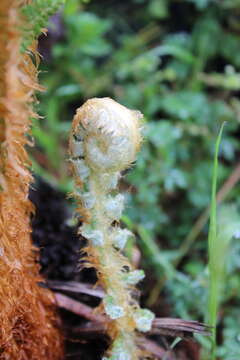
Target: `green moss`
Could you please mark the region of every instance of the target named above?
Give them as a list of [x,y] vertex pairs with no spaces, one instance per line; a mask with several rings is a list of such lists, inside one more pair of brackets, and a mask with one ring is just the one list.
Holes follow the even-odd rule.
[[23,40],[21,46],[21,50],[22,52],[26,51],[33,42],[42,33],[43,29],[47,27],[49,18],[56,13],[59,9],[65,2],[65,0],[34,0],[31,4],[23,6],[22,9],[22,14],[26,19],[27,27],[22,29],[23,33]]

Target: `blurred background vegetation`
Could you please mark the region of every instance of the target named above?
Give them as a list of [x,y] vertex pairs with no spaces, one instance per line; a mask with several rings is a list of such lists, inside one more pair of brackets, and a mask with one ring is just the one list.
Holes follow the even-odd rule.
[[[136,164],[126,177],[122,186],[128,198],[128,205],[123,220],[137,235],[137,243],[142,253],[142,262],[148,274],[146,303],[159,315],[168,315],[203,320],[205,316],[207,293],[207,221],[211,190],[212,167],[215,141],[221,124],[227,120],[220,149],[219,190],[219,202],[223,204],[218,218],[219,229],[239,220],[240,136],[240,0],[106,0],[85,2],[68,0],[64,9],[51,18],[48,36],[41,36],[39,49],[43,59],[41,66],[40,81],[48,90],[39,96],[39,112],[43,119],[34,120],[33,133],[37,144],[32,154],[34,172],[43,177],[65,192],[71,191],[72,181],[69,176],[67,158],[67,137],[75,110],[88,98],[109,96],[128,107],[140,110],[144,115],[144,143]],[[225,265],[219,324],[218,354],[220,359],[235,360],[240,359],[240,275],[240,232],[236,232],[235,236],[228,240],[224,249],[225,259],[221,259]],[[134,248],[134,244],[129,244],[128,251],[130,256]]]

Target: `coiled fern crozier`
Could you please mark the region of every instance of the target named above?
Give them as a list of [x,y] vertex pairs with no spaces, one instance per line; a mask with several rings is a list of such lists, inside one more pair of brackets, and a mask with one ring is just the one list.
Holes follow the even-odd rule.
[[141,309],[133,295],[135,286],[144,276],[144,272],[140,270],[134,270],[122,252],[127,241],[132,233],[126,229],[122,229],[119,224],[124,206],[124,196],[118,193],[117,186],[122,172],[132,164],[135,158],[141,142],[140,127],[141,112],[130,110],[109,98],[95,98],[88,101],[78,109],[74,118],[70,140],[70,152],[76,186],[75,196],[80,204],[79,213],[85,217],[79,232],[89,241],[86,250],[89,263],[96,268],[100,284],[104,287],[106,294],[103,300],[104,310],[111,320],[108,328],[108,332],[113,341],[111,346],[104,360],[136,360],[140,358],[140,351],[137,345],[137,339],[136,330],[145,332],[150,330],[154,316],[152,312],[146,309]]

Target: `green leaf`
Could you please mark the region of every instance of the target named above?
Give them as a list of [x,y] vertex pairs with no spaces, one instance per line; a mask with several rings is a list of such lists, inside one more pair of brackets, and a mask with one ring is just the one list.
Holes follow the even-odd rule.
[[211,360],[214,360],[216,355],[216,334],[217,312],[219,304],[219,293],[220,283],[222,279],[218,277],[219,266],[222,266],[224,253],[220,256],[215,253],[219,246],[217,234],[217,202],[216,198],[217,188],[218,166],[218,158],[219,150],[223,129],[225,123],[223,123],[220,129],[219,135],[218,135],[215,147],[215,151],[213,168],[212,187],[211,199],[210,214],[210,220],[208,238],[209,265],[210,281],[210,288],[208,309],[209,319],[209,323],[213,328],[212,341]]

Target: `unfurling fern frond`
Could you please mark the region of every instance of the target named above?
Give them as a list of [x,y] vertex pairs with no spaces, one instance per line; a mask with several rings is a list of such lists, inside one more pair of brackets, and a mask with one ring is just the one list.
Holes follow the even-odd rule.
[[112,345],[103,360],[137,360],[141,358],[141,353],[137,343],[137,331],[146,332],[151,329],[154,314],[147,309],[141,309],[133,294],[135,293],[134,286],[144,278],[144,272],[133,268],[123,253],[123,249],[129,237],[134,236],[129,230],[121,228],[119,223],[124,207],[124,196],[118,192],[118,183],[122,172],[134,162],[141,143],[140,124],[141,113],[137,111],[130,110],[109,98],[96,98],[89,100],[78,109],[73,121],[73,125],[70,140],[70,153],[76,187],[74,194],[80,205],[78,210],[80,215],[85,215],[79,232],[89,241],[86,250],[88,257],[88,262],[97,270],[99,281],[107,293],[103,300],[102,307],[111,320],[108,328],[108,332],[112,339]]

